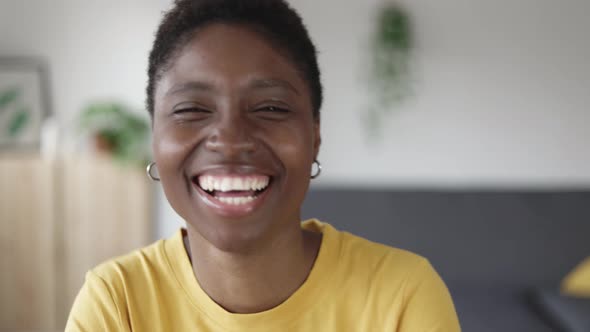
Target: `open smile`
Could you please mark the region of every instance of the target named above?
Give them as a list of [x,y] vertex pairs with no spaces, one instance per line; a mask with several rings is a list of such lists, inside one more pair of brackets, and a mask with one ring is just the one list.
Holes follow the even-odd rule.
[[203,202],[213,210],[217,214],[227,217],[237,217],[244,216],[254,211],[263,201],[272,183],[272,179],[270,176],[258,174],[209,174],[205,173],[192,178],[192,182]]

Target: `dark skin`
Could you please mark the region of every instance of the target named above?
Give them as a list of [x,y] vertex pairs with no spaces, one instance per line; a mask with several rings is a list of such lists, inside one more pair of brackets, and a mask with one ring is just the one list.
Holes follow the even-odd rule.
[[[206,293],[216,302],[230,312],[251,313],[267,310],[281,304],[300,287],[309,274],[320,246],[321,235],[301,230],[300,208],[309,185],[312,164],[318,153],[320,144],[319,120],[313,116],[309,88],[292,62],[256,31],[246,26],[216,23],[199,30],[173,61],[156,86],[153,125],[153,151],[166,197],[175,210],[187,223],[187,248],[197,280]],[[195,179],[209,172],[259,174],[270,177],[270,184],[261,203],[239,215],[228,215],[205,204],[195,186]]]

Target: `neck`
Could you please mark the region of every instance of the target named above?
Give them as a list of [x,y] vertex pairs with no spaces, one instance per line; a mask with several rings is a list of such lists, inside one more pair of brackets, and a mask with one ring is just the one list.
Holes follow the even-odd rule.
[[188,250],[192,261],[193,270],[201,287],[209,296],[213,300],[229,312],[238,313],[253,313],[268,310],[279,305],[291,296],[303,283],[308,277],[318,252],[322,235],[302,230],[297,223],[296,227],[273,237],[273,240],[245,253],[226,252],[217,248],[206,240],[195,230],[190,227],[187,228],[189,246]]

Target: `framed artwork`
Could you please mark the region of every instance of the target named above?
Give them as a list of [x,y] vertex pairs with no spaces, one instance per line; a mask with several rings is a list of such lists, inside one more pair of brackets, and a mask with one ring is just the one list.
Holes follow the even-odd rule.
[[0,149],[34,149],[40,146],[41,129],[44,119],[50,115],[46,66],[38,59],[19,57],[0,57]]

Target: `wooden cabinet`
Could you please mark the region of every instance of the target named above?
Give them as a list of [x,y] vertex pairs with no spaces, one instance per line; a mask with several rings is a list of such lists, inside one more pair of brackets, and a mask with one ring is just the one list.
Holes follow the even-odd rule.
[[82,283],[86,271],[106,259],[123,254],[148,244],[152,237],[153,198],[151,185],[141,169],[124,167],[106,159],[70,158],[58,160],[44,160],[37,156],[0,156],[0,330],[25,331],[63,330],[70,307]]
[[0,160],[0,328],[12,330],[54,328],[57,322],[56,312],[58,275],[58,244],[56,240],[58,231],[55,221],[56,209],[56,198],[54,191],[56,184],[52,165],[37,158],[20,157]]

